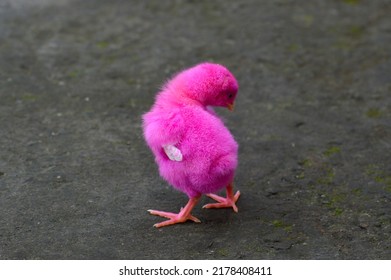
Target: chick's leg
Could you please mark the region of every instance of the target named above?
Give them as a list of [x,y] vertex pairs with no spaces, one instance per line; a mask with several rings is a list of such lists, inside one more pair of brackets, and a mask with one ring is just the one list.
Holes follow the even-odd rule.
[[217,201],[219,203],[213,203],[204,205],[203,208],[227,208],[232,207],[235,212],[238,212],[238,207],[237,209],[236,203],[240,195],[240,191],[237,191],[234,195],[233,192],[233,184],[231,183],[227,186],[226,190],[226,194],[227,192],[226,198],[219,196],[215,194],[207,194],[207,196]]
[[197,218],[190,214],[192,210],[197,203],[200,197],[196,197],[194,198],[190,198],[188,202],[185,207],[181,208],[181,211],[178,213],[165,212],[163,211],[149,210],[147,211],[151,214],[167,218],[169,219],[166,221],[155,224],[154,227],[158,227],[157,228],[184,222],[188,220],[191,220],[197,223],[198,223],[202,222]]

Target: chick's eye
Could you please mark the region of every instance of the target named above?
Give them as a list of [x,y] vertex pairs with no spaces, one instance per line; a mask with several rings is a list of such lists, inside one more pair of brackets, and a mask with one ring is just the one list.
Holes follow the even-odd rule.
[[233,96],[233,94],[229,94],[228,97],[230,100]]

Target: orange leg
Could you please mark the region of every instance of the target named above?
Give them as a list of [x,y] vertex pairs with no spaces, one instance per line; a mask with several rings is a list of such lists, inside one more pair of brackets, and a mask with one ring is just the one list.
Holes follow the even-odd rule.
[[204,205],[203,208],[227,208],[232,207],[235,212],[238,212],[238,207],[237,209],[236,203],[240,195],[240,191],[237,191],[235,195],[233,193],[233,184],[231,183],[227,186],[226,190],[226,194],[227,192],[226,198],[213,194],[207,194],[207,196],[217,201],[219,203],[213,203]]
[[197,223],[198,223],[202,222],[197,218],[190,214],[192,210],[197,203],[200,197],[196,197],[194,198],[190,198],[188,202],[185,207],[181,208],[181,210],[178,214],[169,212],[160,211],[152,210],[147,210],[150,214],[168,218],[169,220],[155,224],[154,227],[158,227],[157,228],[184,222],[188,220],[191,220]]

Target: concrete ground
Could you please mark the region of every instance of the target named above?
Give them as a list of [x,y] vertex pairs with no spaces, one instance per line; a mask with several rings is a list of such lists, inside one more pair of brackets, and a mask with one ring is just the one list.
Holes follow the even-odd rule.
[[[0,259],[391,259],[391,75],[391,2],[387,0],[352,0],[200,1],[0,0]],[[159,88],[173,73],[202,61],[215,61],[225,65],[237,76],[240,86],[235,112],[217,109],[240,144],[240,161],[234,186],[242,192],[237,215],[231,209],[207,210],[200,207],[211,200],[205,197],[192,213],[202,220],[202,224],[188,223],[155,230],[151,225],[164,219],[147,214],[147,208],[177,212],[187,201],[186,196],[172,188],[159,177],[153,158],[142,138],[140,115],[149,109]]]

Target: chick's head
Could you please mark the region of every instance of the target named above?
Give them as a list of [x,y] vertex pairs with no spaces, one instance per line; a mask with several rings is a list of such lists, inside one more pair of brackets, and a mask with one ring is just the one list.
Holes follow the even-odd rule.
[[183,93],[185,96],[199,102],[205,106],[216,106],[225,107],[231,110],[233,109],[234,102],[238,91],[238,83],[236,79],[230,71],[222,65],[211,63],[202,63],[185,71],[178,77],[181,81]]

